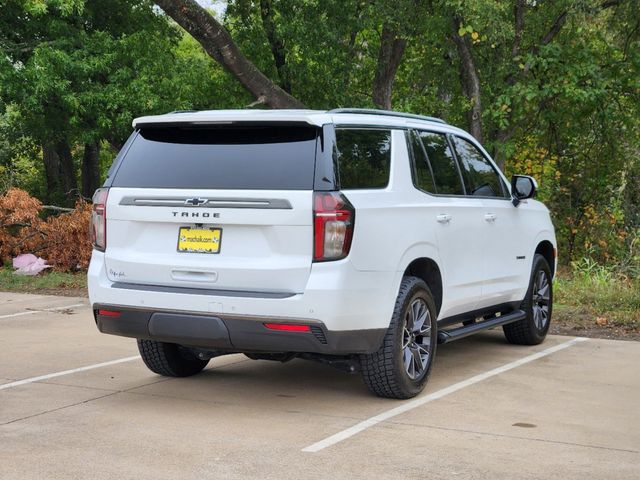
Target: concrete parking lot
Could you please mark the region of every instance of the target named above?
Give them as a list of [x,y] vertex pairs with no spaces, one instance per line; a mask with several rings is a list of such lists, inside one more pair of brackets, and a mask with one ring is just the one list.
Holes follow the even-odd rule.
[[134,340],[98,334],[86,299],[0,293],[0,479],[119,478],[189,479],[256,478],[394,478],[565,479],[573,478],[640,479],[640,343],[552,336],[540,347],[519,347],[506,344],[500,329],[440,347],[428,389],[415,400],[406,402],[373,398],[358,377],[318,364],[296,360],[285,364],[249,360],[239,354],[214,359],[202,374],[188,379],[166,379],[150,373],[139,358]]

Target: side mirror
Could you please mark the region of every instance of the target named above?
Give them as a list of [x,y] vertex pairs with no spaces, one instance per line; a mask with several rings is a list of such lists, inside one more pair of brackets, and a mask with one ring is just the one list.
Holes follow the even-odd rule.
[[514,206],[518,206],[521,200],[532,198],[536,195],[538,186],[536,181],[533,177],[522,175],[513,175],[511,182],[512,202]]

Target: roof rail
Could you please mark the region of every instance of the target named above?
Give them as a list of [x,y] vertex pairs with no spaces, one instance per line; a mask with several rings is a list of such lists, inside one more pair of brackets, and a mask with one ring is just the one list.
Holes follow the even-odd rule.
[[330,113],[345,113],[356,114],[379,115],[393,116],[420,120],[445,124],[448,123],[439,118],[408,113],[398,112],[389,110],[358,108],[338,108],[327,111]]
[[170,114],[176,114],[189,113],[193,113],[198,111],[196,110],[175,110],[167,113]]

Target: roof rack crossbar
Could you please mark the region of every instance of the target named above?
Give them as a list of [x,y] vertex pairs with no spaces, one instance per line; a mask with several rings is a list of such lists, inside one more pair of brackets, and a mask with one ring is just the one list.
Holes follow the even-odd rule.
[[338,108],[327,111],[330,113],[345,113],[356,114],[379,115],[393,116],[420,120],[445,124],[448,122],[436,117],[426,116],[415,114],[399,112],[389,110],[358,108]]

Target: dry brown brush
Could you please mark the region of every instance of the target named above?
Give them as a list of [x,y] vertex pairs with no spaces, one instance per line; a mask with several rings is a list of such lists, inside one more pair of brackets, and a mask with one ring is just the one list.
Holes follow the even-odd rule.
[[92,250],[89,235],[89,225],[92,205],[82,199],[78,200],[73,211],[43,218],[43,206],[41,202],[24,191],[16,188],[12,188],[0,196],[0,262],[7,262],[19,254],[30,253],[43,258],[58,271],[75,271],[87,268]]

